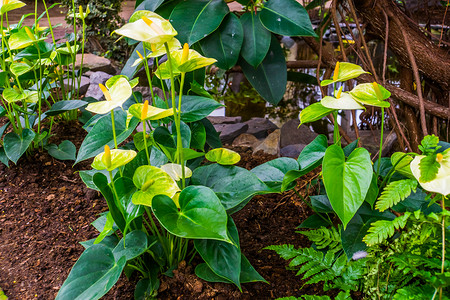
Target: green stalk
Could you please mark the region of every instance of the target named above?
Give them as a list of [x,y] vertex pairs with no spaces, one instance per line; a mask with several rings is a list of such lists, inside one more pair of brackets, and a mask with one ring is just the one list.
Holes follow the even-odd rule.
[[148,66],[148,62],[147,58],[146,49],[145,45],[143,43],[144,59],[144,65],[148,82],[149,82],[149,86],[152,100],[155,99],[154,96],[152,85],[149,68]]
[[78,77],[77,100],[79,97],[79,92],[81,84],[81,79],[83,71],[84,56],[85,46],[85,35],[86,25],[84,15],[81,15],[82,23],[82,37],[81,54],[80,71]]
[[384,134],[384,109],[385,108],[381,107],[381,129],[380,146],[378,156],[378,161],[377,176],[377,178],[380,172],[381,162],[382,150]]
[[[186,72],[182,72],[181,75],[181,79],[179,97],[178,110],[178,114],[177,121],[178,119],[178,124],[177,128],[180,128],[181,125],[181,112],[182,94],[184,85],[185,77]],[[182,189],[186,188],[185,187],[185,174],[183,148],[182,150],[179,154],[179,162],[181,166],[182,176]],[[177,132],[177,144],[180,144],[182,147],[182,142],[180,129]]]
[[[445,229],[446,231],[445,222],[445,214],[443,214],[442,219],[442,253],[441,273],[444,274],[445,258],[446,249],[445,248]],[[441,204],[443,212],[447,211],[446,210],[445,205],[445,196],[443,195],[441,195],[442,199]],[[439,290],[439,299],[442,300],[442,295],[443,297],[442,291],[442,287],[440,287]]]
[[117,139],[116,139],[115,122],[114,114],[114,110],[115,109],[111,110],[111,117],[112,125],[113,137],[114,141],[115,149],[118,149]]
[[115,187],[114,180],[112,173],[112,171],[109,171],[109,175],[111,182],[111,186],[116,200],[115,203],[116,201],[116,206],[120,209],[121,206],[117,205],[117,201],[119,201],[119,198]]
[[142,123],[143,125],[143,129],[144,145],[146,154],[148,163],[149,166],[150,164],[150,162],[148,148],[146,138],[146,123],[144,119]]
[[334,144],[339,144],[340,146],[340,141],[339,126],[337,121],[337,117],[338,113],[339,112],[335,111],[331,114],[333,114],[334,121],[334,125],[333,138]]
[[[164,99],[164,101],[166,104],[166,108],[170,108],[169,107],[167,96],[165,91],[164,84],[163,80],[160,78],[159,77],[160,81],[162,90]],[[155,57],[155,62],[158,69],[159,67],[159,62],[158,58]]]

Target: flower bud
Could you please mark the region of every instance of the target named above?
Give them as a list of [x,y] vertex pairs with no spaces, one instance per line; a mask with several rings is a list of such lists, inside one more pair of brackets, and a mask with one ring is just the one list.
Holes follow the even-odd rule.
[[145,100],[142,110],[141,115],[141,120],[145,120],[148,112],[148,108],[149,104],[148,105],[148,100]]
[[186,63],[184,62],[188,61],[189,55],[189,46],[186,42],[183,46],[183,50],[182,55],[181,64]]
[[99,84],[99,86],[103,93],[107,101],[111,101],[111,96],[108,90],[103,84]]
[[112,167],[111,166],[111,153],[110,148],[107,144],[106,146],[105,144],[104,151],[105,152],[102,158],[102,161],[104,165],[108,168]]
[[336,65],[333,76],[333,80],[336,81],[338,79],[339,69],[339,60],[336,64]]
[[25,27],[25,31],[29,38],[34,41],[35,40],[36,40],[35,36],[34,35],[28,27]]
[[138,55],[141,60],[144,60],[144,58],[140,52],[136,50],[136,51]]

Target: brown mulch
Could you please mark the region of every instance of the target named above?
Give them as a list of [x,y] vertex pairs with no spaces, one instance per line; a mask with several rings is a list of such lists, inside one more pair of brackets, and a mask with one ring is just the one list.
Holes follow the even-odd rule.
[[[89,224],[97,218],[98,214],[107,210],[106,203],[100,194],[85,187],[76,171],[90,168],[89,161],[72,166],[72,161],[58,161],[43,151],[26,158],[21,158],[17,166],[13,165],[8,168],[0,163],[0,287],[10,299],[53,299],[84,248],[78,242],[94,238],[97,234],[96,230]],[[162,276],[158,299],[269,299],[288,296],[299,296],[303,294],[322,294],[322,287],[318,285],[304,286],[300,278],[295,276],[295,272],[286,270],[287,263],[272,251],[262,250],[265,246],[288,243],[300,247],[310,246],[308,240],[302,235],[295,233],[295,229],[311,212],[291,191],[281,195],[277,194],[254,197],[246,207],[232,216],[239,230],[242,251],[256,269],[269,283],[256,283],[244,284],[242,293],[233,285],[218,283],[208,283],[196,277],[191,266],[180,265],[173,278]],[[57,144],[66,139],[73,141],[78,148],[85,134],[78,123],[67,124],[59,123],[54,129],[55,136],[50,141]],[[129,282],[123,275],[118,284],[102,299],[133,299],[133,294],[135,282]],[[249,169],[275,157],[266,155],[253,155],[249,149],[239,148],[242,158],[239,165]],[[302,178],[300,186],[310,179]],[[201,261],[195,258],[194,264]]]

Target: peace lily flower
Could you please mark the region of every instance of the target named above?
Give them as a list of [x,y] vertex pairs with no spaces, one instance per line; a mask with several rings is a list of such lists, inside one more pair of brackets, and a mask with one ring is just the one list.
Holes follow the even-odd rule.
[[424,182],[420,181],[421,173],[419,167],[420,161],[426,156],[422,155],[416,156],[411,163],[410,167],[413,174],[420,184],[422,188],[430,192],[438,193],[446,196],[450,194],[450,149],[448,149],[443,152],[436,155],[436,160],[440,165],[436,178],[428,182]]
[[390,103],[386,101],[382,101],[390,97],[391,93],[383,87],[375,82],[369,83],[360,84],[353,88],[349,93],[357,102],[368,105],[380,107],[390,107]]
[[142,10],[134,13],[130,18],[129,23],[116,30],[115,33],[138,41],[156,44],[161,44],[167,42],[177,35],[177,31],[173,27],[170,22],[166,20],[157,14],[150,11]]
[[336,65],[333,75],[332,79],[323,80],[321,83],[321,86],[326,86],[333,83],[338,82],[342,82],[351,79],[355,78],[365,73],[370,73],[365,71],[360,67],[361,66],[355,64],[344,62],[337,62]]
[[[144,42],[144,47],[146,47],[146,49],[149,49],[150,53],[146,55],[146,58],[153,58],[161,56],[167,53],[166,52],[165,44],[153,44]],[[168,48],[169,46],[169,51],[177,50],[181,48],[181,44],[176,38],[172,38],[167,42]],[[136,51],[139,57],[140,58],[136,59],[132,66],[133,67],[143,62],[144,58],[142,54],[138,51]]]
[[136,205],[142,205],[151,206],[152,200],[154,196],[159,195],[165,195],[172,198],[180,190],[178,186],[174,180],[171,176],[161,169],[153,166],[144,165],[137,168],[133,176],[133,182],[138,189],[132,196],[132,202]]
[[1,15],[12,10],[20,8],[26,5],[24,2],[17,0],[0,0],[0,13]]
[[[216,62],[216,60],[212,58],[208,58],[203,56],[195,50],[189,48],[188,44],[185,43],[182,50],[175,50],[170,52],[172,63],[172,71],[174,76],[181,73],[185,73],[190,72],[195,70],[212,64]],[[155,73],[159,78],[164,79],[170,79],[170,70],[168,65],[169,61],[167,61],[161,64]]]
[[101,101],[89,104],[85,109],[89,111],[98,114],[104,114],[109,112],[113,110],[118,107],[122,107],[123,103],[132,95],[132,90],[129,82],[124,78],[119,78],[111,87],[109,90],[102,84],[99,85],[107,101]]
[[340,109],[348,110],[361,109],[366,109],[356,101],[354,99],[349,93],[342,92],[343,87],[342,85],[336,93],[335,97],[329,96],[324,97],[320,102],[325,108],[341,110]]
[[142,121],[151,120],[158,120],[163,118],[168,117],[173,115],[173,110],[171,109],[161,109],[157,107],[151,106],[148,104],[148,100],[147,100],[143,103],[138,103],[131,105],[128,111],[129,113]]
[[105,144],[104,151],[96,156],[92,164],[92,167],[97,170],[103,170],[105,169],[110,172],[115,169],[127,164],[129,162],[134,159],[137,154],[134,150],[126,150],[116,149],[110,150],[110,146],[106,145]]

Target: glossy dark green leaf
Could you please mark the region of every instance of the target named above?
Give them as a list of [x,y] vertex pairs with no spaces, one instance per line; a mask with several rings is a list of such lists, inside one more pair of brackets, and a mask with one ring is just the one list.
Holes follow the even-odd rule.
[[3,142],[4,149],[7,157],[16,164],[19,159],[25,152],[29,147],[33,140],[34,140],[35,134],[31,129],[23,129],[23,130],[21,135],[11,132],[5,135]]
[[[95,156],[103,151],[105,145],[109,145],[112,149],[114,146],[114,142],[111,121],[111,114],[98,120],[85,138],[78,152],[78,155],[75,164],[79,162]],[[117,137],[117,143],[123,142],[134,130],[139,122],[139,120],[135,118],[131,120],[127,129],[126,124],[127,116],[125,112],[121,110],[114,111],[115,119],[115,128]]]
[[307,171],[307,172],[311,171],[321,164],[326,150],[328,146],[328,138],[324,135],[319,135],[310,143],[303,149],[299,156],[297,160],[299,164],[302,171]]
[[4,147],[0,147],[0,162],[4,164],[8,167],[9,167],[9,158],[7,157],[5,152]]
[[240,19],[244,33],[244,38],[241,51],[241,55],[247,63],[255,68],[264,60],[269,49],[271,41],[271,35],[269,31],[263,26],[259,18],[258,14],[256,15],[252,12],[248,12],[243,14]]
[[213,99],[208,98],[199,96],[182,96],[181,115],[181,120],[185,122],[193,122],[198,121],[208,116],[212,112],[216,109],[223,106],[223,105]]
[[324,183],[328,197],[334,210],[343,223],[345,229],[348,223],[353,217],[364,201],[372,180],[373,170],[369,152],[363,148],[358,148],[354,150],[346,161],[345,155],[342,149],[339,145],[331,145],[326,151],[323,161],[323,168],[322,170]]
[[53,104],[51,108],[46,113],[47,116],[53,116],[69,111],[76,109],[82,108],[88,104],[88,102],[81,100],[66,100],[64,101],[60,101]]
[[128,227],[132,221],[139,217],[143,215],[144,211],[144,207],[137,205],[133,204],[132,199],[133,195],[137,190],[131,178],[124,177],[120,177],[114,181],[115,188],[117,192],[117,196],[120,198],[115,202],[121,212],[125,221]]
[[297,71],[288,71],[287,74],[287,80],[290,81],[302,83],[307,84],[318,85],[318,82],[316,77],[305,73],[301,73]]
[[165,1],[163,0],[138,0],[135,5],[136,5],[135,11],[142,10],[147,10],[155,12],[154,11]]
[[229,12],[228,6],[226,4],[223,0],[193,0],[179,3],[173,10],[169,19],[172,24],[178,33],[177,38],[182,44],[187,43],[191,45],[205,37],[218,28],[224,18]]
[[239,59],[239,64],[242,68],[244,74],[251,84],[256,90],[265,100],[274,105],[277,105],[285,93],[287,81],[287,69],[284,55],[280,45],[276,37],[272,36],[271,44],[266,56],[256,69],[243,59]]
[[156,142],[161,145],[165,147],[176,148],[176,142],[173,136],[169,130],[165,127],[161,126],[155,129],[153,133],[153,137]]
[[133,78],[137,72],[140,68],[140,64],[133,66],[134,62],[141,57],[137,54],[137,51],[143,55],[144,51],[143,48],[143,44],[141,41],[135,48],[127,61],[120,74],[123,75],[127,76],[129,78]]
[[[188,125],[182,121],[180,123],[180,129],[182,144],[183,148],[189,148],[191,140],[191,131]],[[172,123],[172,128],[173,138],[176,143],[177,143],[177,133],[175,123]]]
[[273,0],[266,2],[259,16],[262,23],[267,29],[277,34],[288,36],[316,36],[314,31],[308,14],[301,4],[294,0]]
[[[244,283],[257,282],[259,281],[267,283],[267,282],[253,267],[245,256],[241,253],[241,266],[240,283]],[[210,282],[214,282],[233,283],[225,278],[219,276],[212,271],[210,267],[205,263],[197,265],[195,270],[195,274],[200,278],[206,281]]]
[[221,142],[219,134],[214,127],[210,121],[206,118],[205,118],[201,120],[202,124],[205,126],[206,136],[206,143],[212,148],[218,148],[222,147],[222,142]]
[[147,235],[142,231],[138,230],[134,230],[134,231],[127,233],[125,237],[121,239],[113,250],[113,254],[116,260],[118,260],[122,257],[125,257],[127,261],[132,259],[142,254],[146,250],[148,246],[147,239]]
[[198,121],[190,124],[191,132],[192,134],[190,147],[199,150],[203,151],[206,143],[206,131],[205,127],[202,122]]
[[[119,241],[119,239],[114,235],[109,235],[111,236],[106,236],[99,244],[103,245],[111,249],[111,250],[114,249]],[[86,249],[94,245],[94,243],[96,239],[94,238],[89,240],[81,242],[79,243]]]
[[183,189],[179,196],[179,204],[180,208],[178,208],[172,199],[164,195],[158,195],[153,198],[152,203],[152,209],[154,214],[163,227],[171,233],[179,237],[197,239],[210,239],[219,240],[232,243],[227,234],[227,215],[225,210],[220,201],[212,190],[203,186],[189,186]]
[[345,230],[341,230],[341,234],[342,246],[348,258],[351,259],[356,252],[361,251],[366,251],[367,246],[362,240],[366,234],[368,229],[370,228],[371,224],[374,219],[364,222],[359,215],[355,215],[355,216],[349,223]]
[[140,280],[139,281],[136,285],[136,287],[134,293],[134,299],[137,300],[145,300],[155,298],[157,294],[157,291],[160,285],[160,280],[156,277],[157,278],[150,277],[152,278],[144,278]]
[[183,0],[166,0],[155,12],[165,19],[169,19],[170,16],[175,7],[181,2],[183,2]]
[[60,300],[67,299],[79,300],[92,299],[99,299],[109,291],[119,278],[126,263],[126,258],[122,257],[116,261],[110,248],[100,244],[92,246],[85,250],[73,267],[66,280],[59,291],[56,299]]
[[315,212],[322,213],[332,213],[333,211],[333,209],[327,195],[313,195],[315,196],[310,196],[311,202],[311,204]]
[[75,160],[76,158],[76,147],[71,141],[67,140],[62,141],[59,146],[55,145],[56,144],[51,144],[45,147],[50,155],[55,158],[59,160]]
[[[136,169],[141,166],[148,165],[147,157],[145,151],[140,151],[137,155],[132,161],[127,164],[123,170],[123,176],[132,179]],[[162,151],[157,148],[153,146],[149,147],[150,165],[158,167],[167,163],[168,162],[167,158]]]
[[365,201],[370,204],[372,208],[377,198],[378,198],[379,190],[377,182],[377,176],[374,174],[372,177],[371,183],[370,184],[369,189],[366,195]]
[[231,217],[228,217],[227,229],[228,235],[233,241],[235,245],[223,241],[211,240],[195,240],[194,245],[199,254],[215,274],[230,281],[240,288],[241,258],[241,253],[240,249],[237,245],[239,245],[239,237],[237,229]]
[[233,14],[228,14],[223,21],[220,27],[210,35],[200,41],[200,45],[205,55],[205,56],[213,58],[218,61],[214,64],[222,69],[226,70],[232,68],[237,62],[242,45],[244,36],[243,29],[238,17]]
[[359,139],[355,140],[354,141],[343,148],[344,153],[347,158],[358,146],[358,140]]
[[318,214],[314,214],[312,215],[302,222],[300,226],[297,227],[299,228],[304,228],[317,229],[324,225],[324,219],[322,219]]
[[209,187],[216,193],[225,209],[229,212],[238,207],[242,204],[246,204],[254,195],[274,192],[255,175],[246,169],[235,166],[224,166],[217,164],[211,164],[211,165],[200,167],[194,170],[193,175],[191,178],[191,184],[196,185],[201,185]]
[[291,158],[286,157],[282,157],[270,161],[256,167],[250,171],[254,174],[268,186],[273,189],[281,192],[281,186],[286,173],[292,170],[299,170],[299,165],[296,160]]
[[101,173],[96,173],[93,177],[93,181],[102,194],[106,200],[109,210],[113,217],[115,223],[119,228],[123,232],[126,226],[126,221],[120,209],[116,203],[112,190],[109,186],[107,177]]
[[7,111],[5,110],[3,106],[0,105],[0,117],[4,117],[2,116],[6,115]]
[[[84,183],[88,188],[100,191],[93,181],[93,176],[97,173],[101,173],[107,177],[108,179],[109,175],[109,174],[107,170],[97,170],[94,169],[90,170],[83,170],[78,172],[80,176],[80,177]],[[114,171],[113,172],[113,176],[118,171],[116,170]]]

